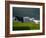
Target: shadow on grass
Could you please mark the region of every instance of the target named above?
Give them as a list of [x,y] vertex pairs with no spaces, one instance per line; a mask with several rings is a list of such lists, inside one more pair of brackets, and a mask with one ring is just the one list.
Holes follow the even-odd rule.
[[17,25],[17,27],[13,27],[13,31],[16,30],[14,31],[19,30],[30,30],[30,27],[26,26],[22,26],[18,27]]

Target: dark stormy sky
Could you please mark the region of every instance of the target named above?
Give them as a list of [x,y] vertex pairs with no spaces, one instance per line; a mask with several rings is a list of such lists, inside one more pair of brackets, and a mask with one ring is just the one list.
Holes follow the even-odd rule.
[[16,16],[23,17],[27,16],[25,17],[31,17],[32,19],[32,17],[38,20],[40,19],[40,8],[27,8],[17,7],[13,7],[13,17]]

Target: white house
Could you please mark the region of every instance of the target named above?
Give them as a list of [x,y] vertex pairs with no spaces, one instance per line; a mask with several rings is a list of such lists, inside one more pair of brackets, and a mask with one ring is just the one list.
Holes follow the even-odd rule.
[[30,21],[33,21],[35,19],[33,18],[29,18]]
[[23,17],[23,21],[25,22],[29,22],[30,20],[29,21],[30,17]]
[[23,17],[24,22],[31,22],[35,19],[33,18],[27,17]]
[[33,22],[37,24],[41,21],[40,20],[36,20],[33,18],[27,17],[23,17],[24,22]]

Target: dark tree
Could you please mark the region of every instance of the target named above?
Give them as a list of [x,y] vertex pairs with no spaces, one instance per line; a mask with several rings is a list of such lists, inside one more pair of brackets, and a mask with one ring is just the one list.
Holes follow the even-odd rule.
[[[17,20],[22,22],[23,24],[23,17],[14,16],[18,19]],[[15,18],[15,20],[16,20],[16,19]]]

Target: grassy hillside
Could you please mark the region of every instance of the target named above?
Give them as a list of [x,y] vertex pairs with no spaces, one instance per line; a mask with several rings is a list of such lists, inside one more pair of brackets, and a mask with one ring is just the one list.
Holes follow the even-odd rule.
[[35,22],[23,22],[25,23],[13,21],[13,30],[39,30],[40,28],[40,23],[38,24],[33,23]]

